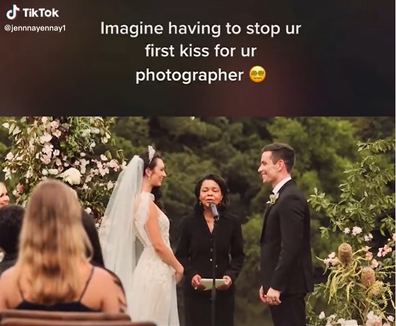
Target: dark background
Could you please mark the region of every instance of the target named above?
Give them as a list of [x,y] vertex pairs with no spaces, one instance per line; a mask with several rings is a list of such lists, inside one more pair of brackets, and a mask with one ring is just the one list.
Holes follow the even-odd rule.
[[[394,61],[394,12],[394,1],[375,2],[371,0],[355,1],[305,1],[299,0],[271,1],[237,0],[221,1],[152,1],[140,2],[123,0],[69,1],[2,1],[0,5],[0,63],[0,115],[162,115],[293,116],[311,115],[358,116],[380,115],[394,116]],[[100,35],[100,21],[109,24],[136,24],[141,21],[152,24],[194,24],[199,21],[203,24],[240,24],[242,28],[251,23],[282,25],[282,33],[271,39],[269,35],[225,35],[224,30],[220,38],[202,35],[172,36],[166,35],[132,38],[127,35]],[[224,82],[212,84],[196,83],[185,85],[178,83],[147,83],[135,85],[135,71],[147,68],[154,70],[216,70],[220,67],[225,70],[245,71],[243,82]],[[214,46],[217,42],[224,46],[258,46],[255,58],[234,57],[217,59],[213,57],[196,59],[166,58],[145,58],[144,47],[148,43],[165,46],[192,43],[196,46]],[[4,15],[14,2],[21,8],[58,8],[60,19],[27,19],[20,16],[10,22]],[[21,32],[7,33],[3,28],[4,24],[19,25],[66,25],[66,32]],[[253,65],[262,65],[266,70],[267,76],[263,83],[255,84],[248,79],[248,72]],[[287,24],[302,24],[300,35],[286,35],[283,28]]]

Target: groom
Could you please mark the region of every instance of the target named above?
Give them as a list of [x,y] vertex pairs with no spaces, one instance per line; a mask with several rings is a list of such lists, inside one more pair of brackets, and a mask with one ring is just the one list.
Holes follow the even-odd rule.
[[306,326],[305,303],[305,295],[313,290],[313,276],[310,240],[310,214],[307,200],[291,178],[290,174],[295,162],[295,154],[293,148],[287,144],[275,143],[262,148],[261,163],[258,171],[262,177],[263,183],[272,185],[273,191],[266,208],[261,237],[261,287],[259,291],[260,300],[269,305],[274,326]]

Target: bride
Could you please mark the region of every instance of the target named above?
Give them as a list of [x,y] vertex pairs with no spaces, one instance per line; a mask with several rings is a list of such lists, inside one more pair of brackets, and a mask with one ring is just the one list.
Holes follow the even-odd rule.
[[169,220],[159,207],[154,194],[158,190],[166,176],[164,162],[150,145],[148,151],[138,156],[135,155],[128,165],[120,175],[108,204],[99,233],[101,241],[105,266],[119,276],[125,289],[129,314],[133,322],[148,321],[154,322],[159,326],[179,326],[179,320],[177,307],[176,284],[180,282],[184,271],[183,267],[175,257],[170,246],[169,233]]

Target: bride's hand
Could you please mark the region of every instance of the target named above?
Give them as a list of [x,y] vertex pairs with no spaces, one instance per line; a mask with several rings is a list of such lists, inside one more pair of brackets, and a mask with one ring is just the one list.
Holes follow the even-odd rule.
[[182,266],[177,270],[176,270],[175,274],[176,280],[176,284],[180,283],[181,279],[182,280],[184,272],[184,268]]

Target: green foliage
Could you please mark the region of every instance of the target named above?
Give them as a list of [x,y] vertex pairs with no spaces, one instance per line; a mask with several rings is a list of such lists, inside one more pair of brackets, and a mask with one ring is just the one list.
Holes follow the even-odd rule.
[[[395,272],[395,220],[394,216],[395,206],[395,196],[393,185],[395,178],[395,164],[388,161],[387,154],[395,151],[394,139],[363,143],[358,142],[358,150],[361,154],[361,161],[351,165],[345,172],[345,181],[338,186],[341,192],[339,202],[330,201],[325,194],[316,190],[309,200],[314,209],[318,211],[323,211],[330,220],[330,226],[320,228],[323,239],[328,239],[330,235],[340,233],[343,241],[355,248],[360,248],[354,253],[351,264],[343,264],[339,253],[338,259],[334,259],[334,252],[322,261],[330,271],[326,284],[317,285],[311,299],[323,298],[327,300],[328,311],[336,314],[337,318],[350,319],[357,319],[360,325],[367,322],[369,311],[371,317],[377,316],[386,322],[390,322],[386,317],[390,306],[395,308],[393,299],[392,284]],[[369,286],[365,286],[363,272],[369,266],[373,271],[375,282]],[[310,314],[311,322],[317,324],[321,323],[312,306],[308,306],[308,310]],[[377,249],[373,233],[377,230],[381,231],[378,236],[380,242]],[[377,259],[372,259],[376,253]],[[373,252],[375,248],[377,253]]]

